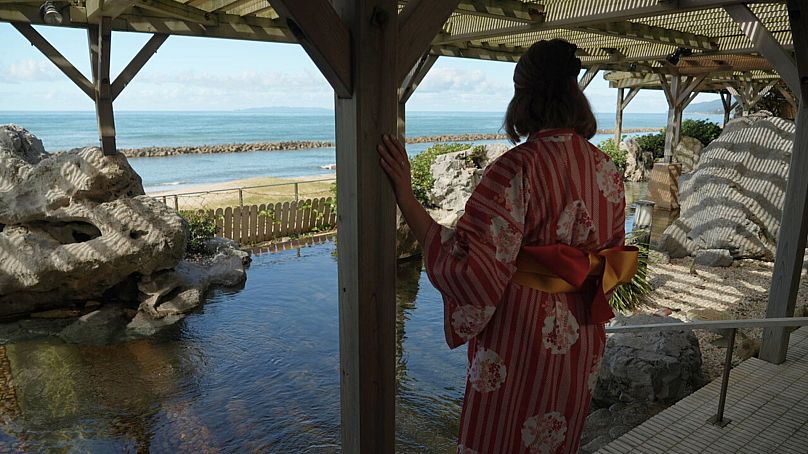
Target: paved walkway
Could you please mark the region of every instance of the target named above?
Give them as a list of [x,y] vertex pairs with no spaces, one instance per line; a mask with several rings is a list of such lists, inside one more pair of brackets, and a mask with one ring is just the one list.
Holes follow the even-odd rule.
[[716,380],[599,450],[600,454],[621,454],[625,453],[652,454],[702,453],[709,454],[737,453],[762,454],[808,454],[808,326],[792,333],[786,363],[775,365],[753,358],[745,361],[731,371],[725,413],[725,418],[731,422],[723,429],[706,421],[716,413],[720,393],[721,379]]

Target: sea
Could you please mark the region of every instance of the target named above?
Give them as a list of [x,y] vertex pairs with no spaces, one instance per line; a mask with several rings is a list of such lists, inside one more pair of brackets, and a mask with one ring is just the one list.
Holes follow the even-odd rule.
[[[310,114],[232,111],[206,112],[165,112],[121,111],[115,113],[118,148],[139,148],[153,146],[177,146],[256,142],[271,142],[313,140],[334,141],[335,130],[333,114]],[[320,168],[335,163],[335,148],[329,147],[301,150],[214,154],[196,154],[165,157],[133,158],[129,162],[141,176],[146,192],[191,189],[196,185],[224,182],[262,176],[285,178],[332,174],[333,170]],[[0,111],[0,124],[12,123],[24,127],[42,140],[46,150],[52,152],[98,144],[95,113],[90,111],[61,112]],[[415,112],[407,112],[407,137],[450,135],[472,133],[500,134],[504,114],[489,112]],[[666,113],[625,113],[623,128],[664,128],[666,121]],[[613,129],[614,113],[597,113],[598,129]],[[685,118],[705,119],[720,123],[722,115],[686,113]],[[407,145],[409,155],[414,155],[433,145],[427,142]],[[599,134],[591,140],[596,144],[613,136],[609,134]],[[506,143],[498,141],[479,141],[474,143]]]

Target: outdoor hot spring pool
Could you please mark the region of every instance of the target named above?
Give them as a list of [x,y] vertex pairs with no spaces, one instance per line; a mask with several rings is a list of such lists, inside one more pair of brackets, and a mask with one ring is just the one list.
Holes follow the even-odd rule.
[[[190,452],[259,452],[300,453],[337,452],[339,440],[339,386],[337,272],[333,241],[294,250],[254,255],[245,287],[237,291],[214,290],[206,305],[154,338],[104,346],[66,344],[43,335],[36,338],[6,343],[15,325],[0,327],[0,342],[5,343],[0,360],[0,426],[0,452],[24,450],[30,452]],[[416,261],[399,266],[397,361],[397,452],[449,452],[453,447],[463,392],[466,356],[464,347],[450,352],[443,341],[441,300]],[[27,329],[36,334],[38,321],[29,319]]]
[[[31,319],[0,325],[0,451],[117,453],[121,452],[326,453],[339,451],[339,372],[337,266],[333,241],[284,252],[255,254],[243,290],[214,290],[200,309],[150,339],[102,346],[67,344],[48,334],[59,331],[61,322]],[[465,346],[451,352],[444,343],[441,296],[430,284],[418,261],[399,264],[397,300],[397,452],[453,452],[462,400],[466,366]],[[628,203],[644,196],[645,185],[627,185]],[[670,214],[655,214],[655,231],[670,222]],[[627,210],[627,231],[633,224],[633,209]]]

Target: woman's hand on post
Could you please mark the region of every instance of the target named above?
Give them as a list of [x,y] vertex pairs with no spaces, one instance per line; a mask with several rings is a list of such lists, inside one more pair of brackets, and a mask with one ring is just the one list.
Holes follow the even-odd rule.
[[377,150],[380,156],[380,165],[386,173],[390,180],[397,198],[412,192],[412,186],[410,162],[407,154],[405,148],[398,139],[389,135],[384,135],[381,143],[377,146]]

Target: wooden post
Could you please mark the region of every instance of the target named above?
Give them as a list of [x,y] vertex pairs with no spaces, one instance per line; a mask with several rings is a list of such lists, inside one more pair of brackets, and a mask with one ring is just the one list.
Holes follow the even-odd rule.
[[678,75],[672,75],[669,87],[663,87],[667,97],[669,106],[667,120],[664,149],[664,162],[668,163],[672,162],[673,152],[678,142],[678,131],[681,120],[681,115],[679,106],[675,99],[680,90],[681,80]]
[[349,97],[336,96],[336,138],[339,211],[338,217],[340,324],[342,451],[348,453],[392,453],[395,449],[395,287],[396,262],[395,239],[395,201],[390,185],[380,166],[376,148],[383,134],[396,135],[397,128],[399,80],[396,71],[398,24],[397,2],[393,0],[335,0],[334,5],[351,34],[353,96]]
[[618,96],[616,109],[615,134],[614,140],[618,148],[622,140],[622,132],[623,114],[625,109],[628,105],[638,93],[641,87],[632,87],[626,95],[624,88],[618,88]]
[[[116,133],[115,128],[110,75],[111,31],[111,18],[102,16],[98,23],[97,44],[97,69],[94,82],[96,93],[95,99],[100,145],[105,155],[112,155],[117,153],[116,144]],[[93,53],[91,49],[91,59]]]
[[[808,8],[799,0],[788,0],[788,8],[796,58],[800,86],[797,94],[801,100],[796,122],[796,131],[783,209],[783,214],[777,246],[773,273],[766,316],[770,318],[781,317],[790,317],[794,315],[796,297],[799,286],[808,229],[808,110],[805,105],[808,101]],[[785,362],[790,333],[783,328],[766,328],[763,333],[763,338],[759,358],[777,364]]]
[[622,138],[623,106],[624,108],[625,88],[618,88],[617,94],[616,115],[615,120],[614,137],[614,141],[615,145],[619,148]]
[[722,102],[724,113],[724,118],[722,126],[726,126],[730,119],[730,115],[733,109],[737,106],[737,102],[733,103],[732,98],[732,94],[726,90],[722,90],[720,93],[720,97]]
[[684,77],[677,73],[671,74],[671,78],[669,83],[665,74],[659,73],[658,75],[669,106],[665,139],[664,158],[664,162],[672,163],[673,153],[680,140],[680,136],[682,117],[684,109],[696,96],[698,87],[710,73],[706,73],[695,76]]

